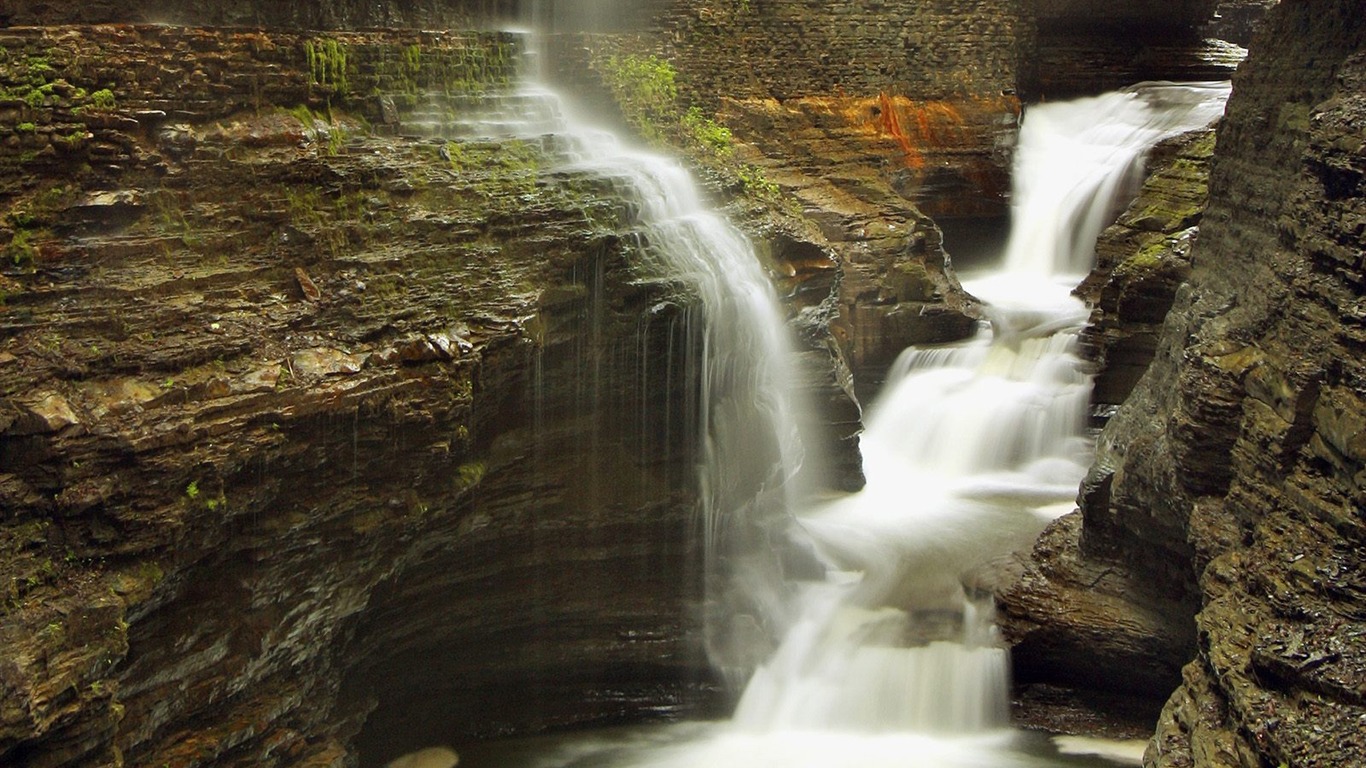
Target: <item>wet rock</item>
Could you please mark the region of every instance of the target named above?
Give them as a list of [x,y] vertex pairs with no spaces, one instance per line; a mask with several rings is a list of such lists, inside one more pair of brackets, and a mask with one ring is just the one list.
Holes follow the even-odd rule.
[[144,193],[140,190],[126,189],[93,193],[86,196],[69,210],[74,219],[72,223],[87,226],[119,227],[128,225],[145,211]]
[[343,374],[348,375],[360,372],[365,356],[349,354],[337,349],[317,348],[298,351],[291,358],[290,369],[295,376],[308,377]]
[[28,435],[52,433],[82,423],[65,396],[52,392],[40,392],[33,396],[33,400],[26,404],[20,404],[11,424],[6,431],[13,435]]
[[1078,691],[1079,700],[1091,699],[1103,714],[1107,695],[1130,702],[1127,718],[1144,711],[1150,724],[1170,691],[1180,683],[1180,670],[1194,649],[1194,622],[1181,612],[1182,604],[1153,599],[1123,563],[1081,557],[1082,518],[1075,512],[1051,524],[1016,572],[996,585],[1000,607],[999,621],[1004,639],[1011,644],[1015,682],[1027,699],[1034,688]]
[[180,123],[163,127],[157,133],[157,141],[160,149],[176,160],[184,160],[194,152],[198,139],[192,127],[188,124]]
[[321,300],[322,296],[321,292],[317,286],[302,267],[296,267],[294,271],[296,283],[304,298],[311,302],[317,302]]
[[110,414],[119,414],[133,411],[154,400],[162,394],[160,388],[153,384],[132,378],[123,378],[110,381],[92,383],[86,387],[86,396],[91,406],[92,415],[98,419]]
[[1086,356],[1098,365],[1092,402],[1102,412],[1124,402],[1154,357],[1163,321],[1190,269],[1190,254],[1204,209],[1208,185],[1208,166],[1214,150],[1214,134],[1212,130],[1173,139],[1154,149],[1150,163],[1152,170],[1134,202],[1101,236],[1097,244],[1097,266],[1076,292],[1092,306],[1092,315],[1080,339]]
[[[426,88],[481,52],[491,88],[517,57],[507,35],[374,31],[344,35],[362,99],[333,99],[333,113],[351,130],[345,150],[285,138],[302,130],[286,110],[313,103],[304,34],[156,27],[6,30],[0,46],[40,49],[55,71],[84,86],[87,63],[115,82],[117,116],[90,120],[90,153],[45,157],[0,169],[6,205],[57,221],[78,219],[76,190],[138,190],[145,214],[109,227],[34,229],[41,264],[6,274],[0,420],[0,765],[340,765],[357,760],[356,734],[379,698],[396,704],[396,719],[376,725],[372,765],[429,742],[427,727],[448,738],[682,710],[709,700],[707,673],[684,615],[700,594],[692,576],[693,422],[669,407],[696,384],[663,376],[683,369],[683,342],[665,319],[641,344],[639,321],[653,305],[689,306],[673,285],[638,281],[621,249],[621,208],[605,182],[586,190],[453,172],[426,143],[373,135],[345,110],[373,104],[372,91],[411,45],[421,47],[424,73],[409,85]],[[471,168],[496,168],[507,147],[493,140],[465,148]],[[592,335],[578,306],[538,306],[538,294],[579,293],[594,307]],[[416,659],[446,659],[451,674],[421,675]],[[403,718],[403,701],[452,716]],[[133,118],[145,110],[165,111],[173,129]],[[294,265],[320,290],[309,301]],[[112,197],[93,209],[132,204]]]

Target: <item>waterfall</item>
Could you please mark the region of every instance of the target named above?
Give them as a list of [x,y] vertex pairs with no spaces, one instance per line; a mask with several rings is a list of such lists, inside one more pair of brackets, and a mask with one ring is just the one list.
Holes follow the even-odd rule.
[[702,310],[684,315],[697,355],[700,515],[712,579],[709,603],[722,609],[709,639],[713,659],[725,669],[745,669],[747,627],[779,623],[787,629],[780,645],[750,678],[731,723],[677,743],[617,746],[610,759],[585,758],[582,746],[566,764],[847,768],[1050,765],[1018,750],[1008,723],[1008,657],[993,627],[991,595],[969,582],[974,570],[1034,539],[1049,521],[1069,511],[1093,451],[1085,429],[1090,380],[1074,349],[1088,310],[1069,291],[1089,265],[1096,236],[1130,190],[1147,149],[1166,136],[1205,125],[1222,112],[1225,86],[1150,84],[1107,96],[1029,109],[1019,144],[1013,232],[1000,270],[963,281],[967,289],[987,302],[990,321],[968,342],[905,351],[870,415],[864,440],[866,490],[796,514],[795,536],[806,540],[827,569],[824,580],[775,586],[765,530],[788,514],[787,490],[801,458],[788,387],[786,332],[771,288],[746,237],[704,205],[692,178],[676,161],[626,145],[616,136],[576,118],[560,97],[542,86],[526,85],[517,98],[536,105],[537,121],[490,120],[485,129],[535,139],[551,136],[563,159],[559,172],[604,177],[637,211],[640,269],[687,286]]
[[[1147,150],[1163,138],[1207,125],[1221,113],[1229,88],[1222,84],[1146,84],[1105,96],[1031,108],[1024,119],[1018,151],[1012,234],[1000,270],[964,280],[965,288],[988,302],[990,322],[969,342],[904,352],[870,415],[863,443],[867,484],[865,491],[801,515],[801,524],[829,566],[826,580],[803,586],[800,617],[774,657],[754,675],[735,717],[736,725],[753,735],[818,731],[843,734],[981,735],[1007,727],[1008,659],[991,626],[991,595],[977,595],[966,582],[976,568],[1033,540],[1049,520],[1069,511],[1092,454],[1085,430],[1090,380],[1075,352],[1077,334],[1089,313],[1069,290],[1089,267],[1098,233],[1126,201]],[[797,765],[866,765],[829,754]],[[1000,754],[981,764],[1005,765]]]
[[1180,84],[1147,84],[1076,101],[1032,106],[1028,114],[1029,129],[1021,131],[1017,148],[1011,228],[1003,272],[1011,276],[1072,277],[1074,282],[1092,267],[1095,245],[1100,233],[1132,195],[1141,179],[1143,160],[1148,150],[1160,141],[1219,118],[1229,91],[1227,82]]
[[610,185],[612,198],[627,202],[634,225],[630,234],[634,275],[681,286],[696,304],[679,313],[679,335],[690,352],[684,376],[697,384],[687,411],[696,415],[698,511],[706,592],[703,622],[707,654],[713,667],[737,689],[763,657],[758,649],[777,641],[787,603],[776,544],[769,539],[789,519],[794,480],[805,458],[795,418],[788,330],[774,290],[748,237],[708,205],[691,173],[675,159],[635,146],[578,113],[576,105],[542,81],[549,54],[536,29],[596,30],[622,19],[616,0],[528,3],[523,21],[529,28],[535,74],[497,107],[465,122],[488,138],[517,138],[553,148],[558,160],[547,176],[591,178]]

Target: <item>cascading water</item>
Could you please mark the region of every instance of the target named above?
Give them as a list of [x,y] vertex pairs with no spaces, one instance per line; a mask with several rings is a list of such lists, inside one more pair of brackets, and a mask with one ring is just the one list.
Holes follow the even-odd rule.
[[[511,106],[466,122],[485,137],[534,140],[560,157],[548,174],[605,180],[612,185],[612,197],[631,204],[635,226],[634,272],[641,277],[682,285],[695,304],[681,314],[683,342],[691,351],[684,376],[697,384],[690,410],[696,414],[700,528],[705,556],[707,652],[712,665],[735,685],[742,684],[757,663],[756,639],[775,632],[787,603],[778,562],[766,538],[789,517],[793,482],[804,456],[793,410],[788,335],[775,292],[750,241],[736,227],[705,205],[698,184],[676,160],[626,144],[617,135],[580,117],[568,100],[545,84],[532,81],[503,103]],[[615,17],[616,0],[580,0],[576,3],[528,3],[526,21],[531,29],[600,29]],[[547,55],[532,33],[532,54],[541,70]]]
[[[965,287],[988,303],[989,322],[969,342],[904,352],[869,418],[864,444],[866,490],[798,515],[799,529],[828,566],[824,581],[796,585],[796,617],[777,651],[750,679],[732,722],[622,740],[584,741],[518,765],[650,766],[668,768],[780,766],[822,768],[1114,765],[1097,757],[1084,763],[1036,745],[1007,727],[1008,658],[993,634],[990,597],[964,586],[973,569],[1034,539],[1050,519],[1069,511],[1092,451],[1085,429],[1090,380],[1073,348],[1088,311],[1069,291],[1087,269],[1098,232],[1123,202],[1147,150],[1162,138],[1206,125],[1220,114],[1229,89],[1224,84],[1146,84],[1119,93],[1030,109],[1023,125],[1017,161],[1013,232],[1001,269],[964,280]],[[765,285],[746,282],[740,294],[769,295]],[[750,322],[755,314],[749,310],[724,316],[727,322]],[[677,266],[706,272],[697,253]],[[723,295],[710,298],[722,309],[738,301]],[[770,375],[761,386],[782,382]]]
[[725,559],[725,583],[713,579],[710,603],[722,610],[709,648],[720,667],[747,671],[744,632],[728,629],[724,619],[753,614],[755,624],[790,614],[780,647],[751,677],[732,721],[629,742],[583,743],[512,765],[841,767],[1056,765],[1059,758],[1021,751],[1008,723],[1008,657],[994,637],[990,595],[976,595],[964,580],[978,566],[1033,539],[1049,520],[1069,510],[1092,451],[1084,430],[1090,382],[1072,348],[1087,311],[1069,292],[1089,266],[1096,237],[1132,184],[1145,151],[1164,137],[1205,125],[1221,114],[1227,86],[1153,84],[1102,97],[1031,108],[1024,123],[1017,158],[1014,226],[1001,270],[965,280],[965,288],[986,301],[991,322],[967,343],[904,352],[871,415],[864,441],[866,490],[797,515],[797,537],[807,540],[828,568],[824,581],[775,586],[766,540],[749,523],[782,519],[800,450],[790,411],[786,335],[772,290],[747,240],[721,217],[707,210],[687,172],[673,160],[625,146],[615,135],[573,118],[560,97],[542,86],[525,86],[511,113],[468,123],[474,133],[541,141],[564,157],[559,172],[607,178],[638,211],[641,270],[687,286],[702,312],[682,314],[698,349],[701,516],[711,572]]
[[1097,98],[1034,108],[1025,119],[1019,148],[1014,226],[1001,271],[964,281],[967,289],[989,302],[990,326],[968,343],[905,352],[884,394],[872,410],[863,444],[868,485],[864,492],[803,516],[802,525],[832,567],[827,582],[808,586],[802,620],[770,663],[755,674],[737,713],[737,723],[752,729],[831,728],[866,732],[975,733],[1006,724],[1007,658],[993,639],[989,599],[974,600],[962,583],[974,568],[1033,539],[1050,519],[1069,510],[1092,453],[1083,432],[1091,382],[1072,350],[1088,309],[1068,292],[1090,266],[1096,238],[1131,186],[1147,150],[1163,138],[1206,125],[1221,113],[1227,85],[1147,85]]

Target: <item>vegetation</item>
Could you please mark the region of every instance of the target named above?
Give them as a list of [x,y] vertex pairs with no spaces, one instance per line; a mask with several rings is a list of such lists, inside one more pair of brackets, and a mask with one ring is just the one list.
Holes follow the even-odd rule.
[[319,145],[326,156],[334,156],[340,153],[348,137],[346,128],[331,112],[330,107],[326,114],[313,111],[304,104],[289,110],[289,114],[299,121],[309,138]]
[[461,465],[457,471],[457,488],[461,490],[465,490],[473,487],[479,484],[482,480],[487,470],[486,465],[482,462],[470,462]]
[[[84,89],[73,85],[57,75],[57,70],[47,56],[38,55],[0,57],[0,100],[11,101],[21,101],[36,110],[50,106],[57,100],[65,100],[70,104],[76,105],[75,109],[78,113],[87,109],[89,96]],[[113,107],[113,93],[107,89],[102,89],[102,93],[108,95],[108,109]]]
[[732,135],[729,129],[695,105],[684,108],[678,91],[676,70],[669,62],[652,55],[623,54],[600,57],[594,62],[627,120],[640,136],[653,144],[677,146],[713,168],[732,175],[748,193],[773,200],[780,194],[777,185],[767,179],[759,168],[738,160]]
[[108,87],[91,92],[89,96],[90,100],[89,104],[92,109],[106,111],[114,109],[116,104],[113,92]]
[[311,40],[304,43],[306,57],[313,84],[329,92],[329,97],[333,95],[343,98],[349,87],[348,70],[348,52],[344,45],[335,39],[325,38],[315,41]]

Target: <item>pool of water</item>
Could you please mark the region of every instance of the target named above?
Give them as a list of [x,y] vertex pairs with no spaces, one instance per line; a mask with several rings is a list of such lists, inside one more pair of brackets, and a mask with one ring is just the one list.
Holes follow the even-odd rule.
[[1118,742],[1070,737],[1054,738],[1044,734],[1008,730],[957,737],[929,736],[904,733],[883,734],[813,731],[746,732],[727,722],[644,726],[579,732],[466,745],[458,749],[461,768],[1047,768],[1129,768],[1140,765],[1144,742]]

